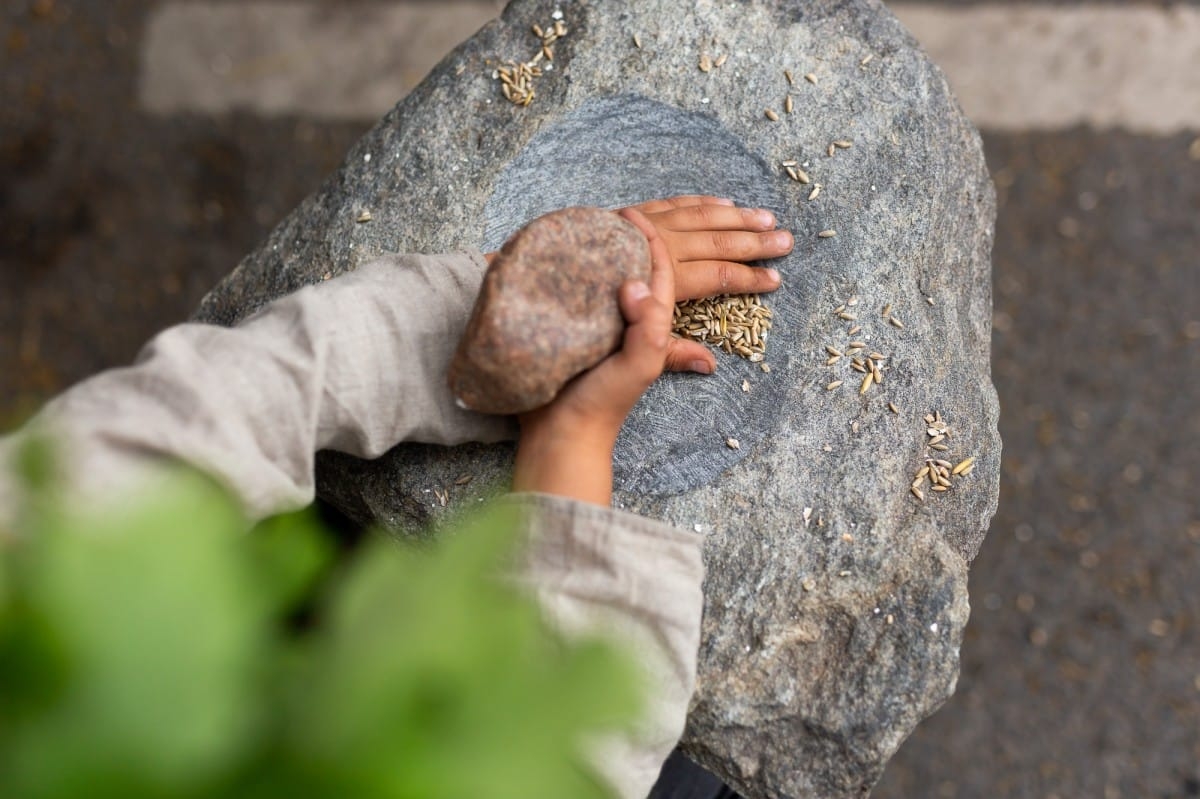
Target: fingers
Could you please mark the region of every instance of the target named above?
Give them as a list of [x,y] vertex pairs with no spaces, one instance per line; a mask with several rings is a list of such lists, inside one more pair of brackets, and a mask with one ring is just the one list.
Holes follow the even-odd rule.
[[669,231],[683,232],[725,230],[768,231],[773,230],[776,225],[775,215],[768,210],[711,204],[696,204],[654,213],[652,221],[659,227]]
[[681,195],[676,197],[649,201],[631,207],[645,214],[660,213],[674,209],[700,205],[734,206],[734,202],[728,199],[705,195]]
[[670,250],[679,262],[712,260],[742,262],[780,257],[790,252],[794,244],[792,234],[785,230],[775,230],[764,232],[754,232],[742,230],[707,230],[691,232],[667,232]]
[[677,302],[722,294],[755,294],[772,292],[779,288],[782,279],[776,270],[726,261],[702,261],[686,264],[681,270],[675,281],[675,295]]
[[716,369],[716,358],[712,351],[706,346],[696,341],[680,338],[672,338],[668,343],[666,355],[665,369],[669,371],[689,371],[704,374],[712,374]]
[[669,306],[675,299],[674,276],[674,266],[670,252],[658,229],[646,216],[635,209],[628,208],[618,212],[621,216],[631,222],[645,235],[650,249],[651,259],[651,275],[649,283],[652,294],[662,303]]

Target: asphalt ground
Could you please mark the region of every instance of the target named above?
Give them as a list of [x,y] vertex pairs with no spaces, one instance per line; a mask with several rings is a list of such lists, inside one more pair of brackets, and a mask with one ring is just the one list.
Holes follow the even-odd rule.
[[[1196,491],[1200,478],[1200,129],[1152,136],[1080,127],[1067,130],[984,132],[985,151],[998,188],[993,373],[1001,401],[1004,453],[999,512],[971,572],[971,610],[958,693],[904,744],[875,793],[875,797],[1200,797],[1200,512]],[[127,363],[152,333],[187,317],[202,295],[333,169],[371,122],[243,113],[150,115],[138,101],[141,40],[153,2],[9,0],[0,13],[0,414],[11,425],[54,393],[98,370]]]

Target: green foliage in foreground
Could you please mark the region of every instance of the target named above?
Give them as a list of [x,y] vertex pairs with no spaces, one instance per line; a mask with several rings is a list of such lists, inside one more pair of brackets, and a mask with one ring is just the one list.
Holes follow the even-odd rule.
[[378,537],[340,563],[311,515],[277,518],[248,534],[230,498],[201,477],[183,475],[151,499],[101,517],[74,518],[53,496],[35,459],[26,468],[35,485],[16,534],[0,532],[0,796],[12,798],[270,797],[279,796],[426,799],[587,798],[607,795],[578,753],[583,734],[625,725],[635,712],[634,675],[627,660],[601,642],[566,643],[544,628],[534,603],[494,578],[518,540],[512,519],[495,510],[469,523],[434,546],[414,549]]

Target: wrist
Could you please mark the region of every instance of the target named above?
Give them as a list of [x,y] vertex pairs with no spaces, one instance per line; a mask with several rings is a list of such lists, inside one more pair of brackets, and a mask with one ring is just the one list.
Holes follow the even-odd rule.
[[563,419],[522,419],[522,429],[514,468],[513,491],[530,491],[561,496],[604,506],[611,505],[612,477],[612,457],[617,431],[608,429],[608,425],[597,423],[576,424]]

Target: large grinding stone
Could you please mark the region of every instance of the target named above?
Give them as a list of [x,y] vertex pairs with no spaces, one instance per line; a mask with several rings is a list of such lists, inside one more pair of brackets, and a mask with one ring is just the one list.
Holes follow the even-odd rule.
[[[997,505],[1000,453],[997,401],[990,380],[990,262],[995,202],[977,136],[938,71],[879,0],[562,2],[569,35],[555,45],[554,69],[536,81],[537,100],[523,109],[506,102],[491,74],[500,61],[532,57],[531,23],[550,24],[553,3],[517,0],[495,21],[449,55],[418,88],[356,145],[337,174],[293,213],[202,303],[199,318],[230,324],[279,294],[353,268],[381,252],[494,249],[527,220],[570,205],[617,206],[679,193],[709,193],[772,209],[797,238],[794,253],[776,262],[784,287],[766,299],[776,317],[766,355],[772,371],[721,353],[716,376],[667,375],[651,389],[626,423],[615,454],[616,502],[621,506],[702,534],[708,571],[698,683],[683,743],[686,752],[750,797],[850,797],[866,795],[905,736],[953,692],[968,609],[966,576]],[[412,530],[504,486],[511,465],[511,446],[400,447],[374,463],[326,453],[320,461],[319,492],[353,516]],[[884,382],[862,395],[847,359],[826,367],[825,345],[846,349],[854,323],[870,348],[888,356]],[[908,487],[926,457],[937,454],[952,462],[975,455],[977,467],[950,491],[915,500]],[[951,426],[948,452],[930,452],[923,415],[937,409]],[[815,200],[778,165],[797,158],[823,190]],[[703,53],[729,59],[706,74],[696,68]],[[853,295],[855,323],[833,313]],[[854,142],[830,158],[826,149],[835,138]],[[879,312],[886,303],[904,327],[889,325]],[[789,90],[796,112],[782,111]],[[365,208],[375,221],[355,224]]]

